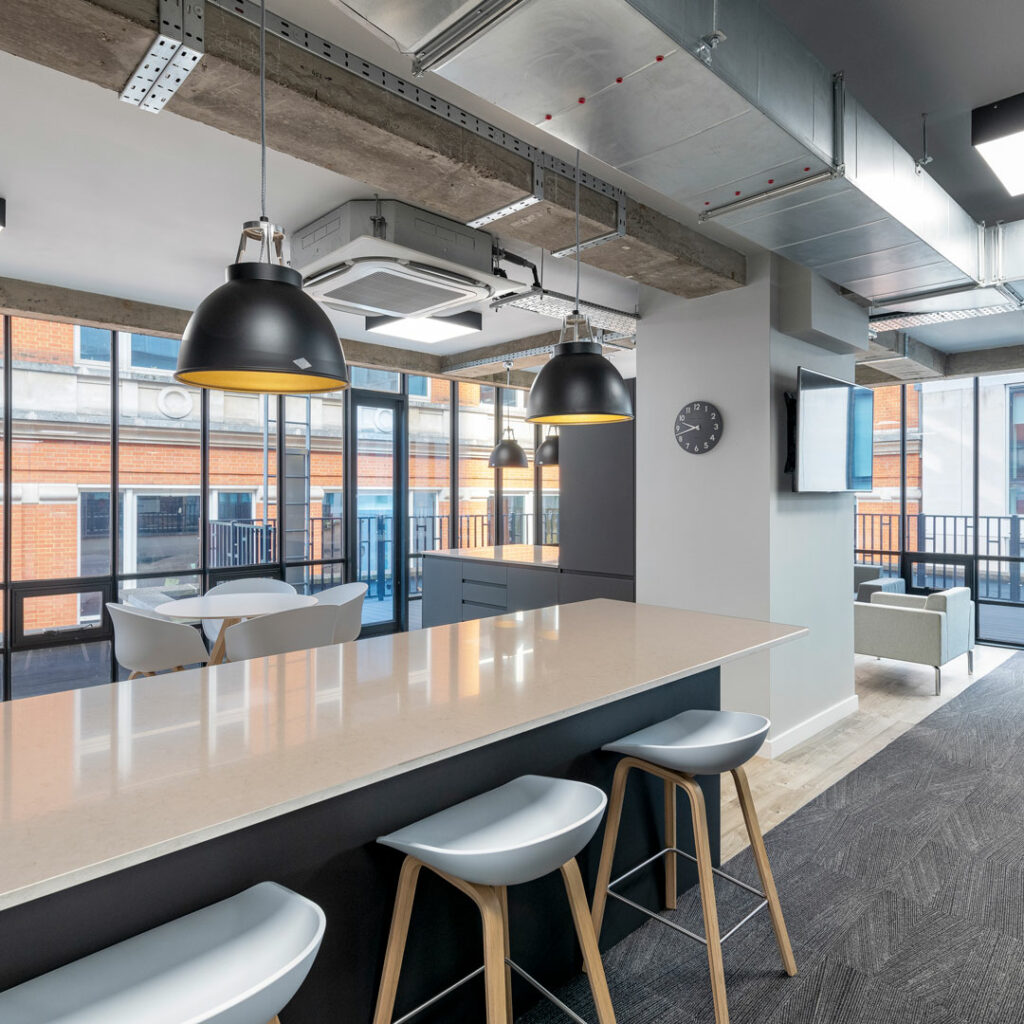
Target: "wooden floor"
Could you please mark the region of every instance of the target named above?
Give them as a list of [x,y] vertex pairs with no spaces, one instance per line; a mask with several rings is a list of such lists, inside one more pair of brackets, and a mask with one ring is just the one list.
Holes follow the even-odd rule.
[[[1009,649],[979,646],[975,650],[975,676],[967,676],[967,657],[959,658],[943,669],[942,696],[934,696],[934,671],[930,667],[857,656],[855,672],[859,711],[775,759],[755,757],[746,768],[763,832],[767,832],[848,773],[1015,653]],[[748,845],[739,805],[730,779],[722,777],[722,859],[723,863]]]

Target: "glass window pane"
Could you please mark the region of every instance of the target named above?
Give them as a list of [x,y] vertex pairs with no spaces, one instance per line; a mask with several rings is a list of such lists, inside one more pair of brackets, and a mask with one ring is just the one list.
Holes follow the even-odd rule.
[[210,508],[209,564],[211,568],[228,568],[277,561],[277,398],[273,396],[211,391],[209,452]]
[[401,374],[397,372],[359,367],[350,367],[351,386],[357,388],[395,393],[401,392]]
[[344,563],[338,562],[320,564],[312,566],[288,566],[285,571],[285,580],[295,586],[298,593],[313,595],[321,591],[344,583]]
[[16,698],[35,696],[64,690],[88,687],[111,682],[112,644],[108,641],[97,641],[15,652],[11,656],[12,696]]
[[176,339],[132,333],[130,337],[129,352],[129,362],[132,368],[139,369],[171,371],[176,369],[180,341]]
[[[901,467],[900,450],[901,385],[874,389],[873,456],[873,491],[856,493],[856,561],[879,565],[881,575],[898,575],[899,528]],[[920,450],[919,404],[911,401],[908,406],[908,450],[918,457]],[[915,505],[919,495],[920,478],[919,471],[913,480],[907,479],[913,490]]]
[[[75,326],[41,320],[12,318],[12,353],[14,360],[12,402],[12,578],[16,580],[66,578],[111,572],[109,496],[111,477],[110,373],[109,362],[110,332],[105,332],[108,356],[107,364],[75,365]],[[107,492],[105,509],[101,498],[92,497],[98,492]]]
[[540,525],[540,532],[535,542],[544,545],[559,545],[559,502],[560,492],[559,469],[558,465],[547,465],[540,467],[541,487],[542,491],[541,500],[542,521]]
[[395,410],[389,407],[359,405],[356,409],[357,451],[356,539],[357,545],[356,579],[368,583],[369,589],[363,607],[363,622],[367,624],[390,622],[396,618],[394,595],[395,551],[396,532],[395,526],[394,463],[396,433]]
[[321,396],[289,396],[285,398],[285,434],[286,438],[285,483],[286,558],[290,561],[332,560],[344,558],[343,515],[343,435],[344,405],[341,391]]
[[[908,420],[906,550],[954,554],[973,554],[973,513],[974,499],[973,476],[973,379],[957,379],[926,382],[907,386]],[[910,449],[910,416],[917,405],[919,418],[916,450]]]
[[508,426],[512,428],[512,434],[526,453],[528,460],[528,468],[506,468],[502,470],[502,527],[500,536],[504,544],[535,544],[534,513],[534,449],[535,425],[525,421],[527,392],[522,390],[503,388],[503,434]]
[[450,480],[451,383],[445,379],[411,376],[408,380],[409,495],[408,499],[410,556],[409,563],[409,628],[419,628],[421,621],[422,568],[423,560],[418,552],[448,549],[451,505]]
[[978,553],[982,557],[978,565],[978,596],[982,603],[979,610],[979,634],[986,639],[1017,644],[1024,642],[1024,584],[1022,578],[1024,551],[1024,373],[979,377]]
[[80,359],[109,363],[111,356],[111,331],[92,327],[82,326],[75,328],[78,340]]
[[201,392],[164,380],[154,380],[152,372],[141,372],[135,361],[135,339],[164,346],[176,362],[179,340],[131,334],[131,359],[120,358],[119,405],[119,518],[118,522],[119,572],[129,574],[141,572],[177,572],[200,567],[200,442]]
[[201,592],[201,579],[199,575],[164,575],[145,578],[121,581],[118,588],[118,600],[122,603],[144,610],[151,610],[164,602],[198,596]]
[[459,488],[458,511],[458,538],[460,547],[481,547],[495,543],[493,524],[495,492],[495,471],[487,463],[495,443],[494,424],[495,387],[462,382],[458,386],[459,412],[459,431],[458,472]]

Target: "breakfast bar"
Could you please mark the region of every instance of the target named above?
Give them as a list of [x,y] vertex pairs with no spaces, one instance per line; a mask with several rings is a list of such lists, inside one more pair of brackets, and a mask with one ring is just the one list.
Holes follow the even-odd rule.
[[[371,1019],[400,857],[374,843],[376,836],[525,773],[571,777],[609,788],[615,759],[600,752],[602,743],[686,709],[718,707],[721,664],[805,635],[799,627],[600,599],[518,612],[314,650],[33,698],[0,705],[0,769],[2,773],[0,888],[0,990],[264,880],[277,881],[321,904],[328,916],[323,948],[306,983],[281,1017],[285,1024]],[[478,918],[427,882],[417,900],[397,1009],[413,1004],[478,964]],[[547,984],[559,984],[577,969],[571,935],[545,925],[544,907],[565,897],[544,878],[511,891],[518,957]],[[656,847],[662,789],[655,787],[630,803],[629,858]],[[639,915],[618,907],[609,916],[601,939],[606,946],[639,925]],[[702,779],[717,862],[718,778]],[[579,860],[588,886],[596,876],[599,835]],[[658,901],[658,877],[637,880],[635,898]],[[452,977],[437,977],[431,965],[443,964]],[[693,884],[693,877],[680,872],[680,888]],[[459,999],[480,998],[470,985]],[[450,1004],[438,1019],[455,1019]]]

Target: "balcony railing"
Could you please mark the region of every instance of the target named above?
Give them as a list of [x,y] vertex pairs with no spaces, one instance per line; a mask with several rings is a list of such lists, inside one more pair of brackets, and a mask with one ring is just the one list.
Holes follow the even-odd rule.
[[[918,513],[906,516],[906,535],[902,550],[935,555],[935,560],[915,559],[911,565],[911,581],[914,586],[936,590],[964,584],[967,577],[964,561],[975,557],[975,521],[973,516]],[[985,600],[1024,603],[1024,577],[1021,560],[1024,549],[1024,515],[981,515],[977,521],[977,549],[976,576],[978,597]],[[856,513],[856,549],[859,557],[879,562],[889,575],[899,575],[900,519],[899,513]],[[942,556],[956,556],[960,564],[944,561]]]
[[[210,568],[225,568],[272,563],[278,560],[278,531],[276,520],[235,519],[210,521]],[[382,601],[392,599],[395,541],[393,515],[385,513],[358,515],[356,523],[356,556],[355,579],[369,584],[368,599]],[[422,552],[449,548],[450,515],[445,514],[409,516],[409,593],[413,597],[422,594]],[[309,550],[307,556],[310,561],[341,560],[344,556],[343,518],[339,517],[312,517],[308,523]],[[457,530],[461,548],[491,546],[495,540],[495,520],[490,513],[457,515]],[[502,517],[502,532],[506,543],[526,543],[532,534],[533,515],[529,513],[504,513]],[[539,543],[558,544],[558,510],[546,510],[541,517]]]

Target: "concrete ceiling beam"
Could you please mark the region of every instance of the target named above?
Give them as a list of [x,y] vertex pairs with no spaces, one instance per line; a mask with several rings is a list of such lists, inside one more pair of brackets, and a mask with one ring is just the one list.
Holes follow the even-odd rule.
[[[0,314],[174,338],[180,338],[191,315],[190,311],[56,286],[0,277]],[[448,356],[342,338],[341,342],[349,365],[367,368],[484,383],[505,383],[504,371],[494,370],[503,361],[499,356],[490,364],[461,370],[448,368],[461,356]],[[551,332],[509,343],[507,347],[523,351],[557,342],[558,332]],[[534,375],[513,369],[512,387],[529,388]],[[488,350],[502,348],[491,345]]]
[[[273,149],[366,183],[381,194],[431,209],[465,223],[533,193],[531,161],[275,36],[267,36],[268,139]],[[156,32],[157,0],[53,0],[42,9],[35,0],[5,0],[0,27],[0,49],[115,91],[123,89]],[[745,256],[629,198],[625,235],[582,252],[586,263],[676,295],[695,297],[741,286],[747,281]],[[205,22],[205,55],[168,104],[167,110],[252,141],[258,139],[258,31],[253,25],[219,8],[207,4]],[[569,180],[546,170],[543,200],[489,226],[497,234],[555,252],[574,241],[574,186]],[[581,236],[584,240],[616,230],[616,205],[610,198],[585,187],[581,191]]]

